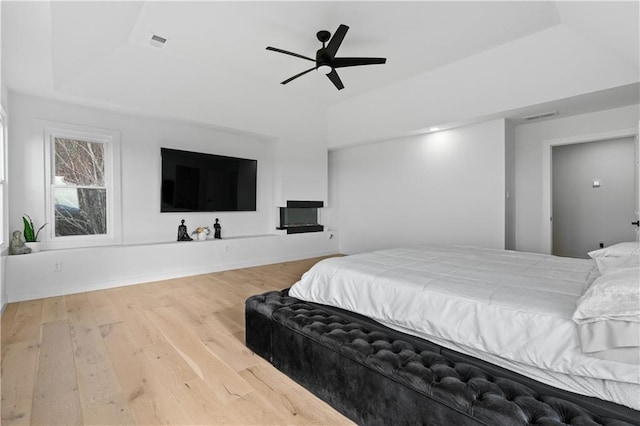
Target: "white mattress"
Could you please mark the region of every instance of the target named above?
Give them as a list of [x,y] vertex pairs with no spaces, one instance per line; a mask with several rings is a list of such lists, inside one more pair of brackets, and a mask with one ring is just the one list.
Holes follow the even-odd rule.
[[616,402],[640,410],[640,373],[636,365],[600,359],[584,355],[580,348],[576,326],[572,319],[577,300],[599,273],[593,260],[564,258],[538,254],[467,247],[416,247],[380,251],[324,260],[313,267],[290,289],[290,295],[300,299],[338,307],[362,314],[390,327],[485,360],[554,386],[578,393]]

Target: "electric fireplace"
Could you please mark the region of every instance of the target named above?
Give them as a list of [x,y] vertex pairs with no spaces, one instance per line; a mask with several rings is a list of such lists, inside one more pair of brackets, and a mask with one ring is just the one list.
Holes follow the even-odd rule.
[[280,226],[276,229],[286,230],[288,234],[312,232],[319,232],[324,230],[324,227],[318,223],[318,209],[323,207],[323,201],[287,201],[287,207],[279,207],[280,213]]

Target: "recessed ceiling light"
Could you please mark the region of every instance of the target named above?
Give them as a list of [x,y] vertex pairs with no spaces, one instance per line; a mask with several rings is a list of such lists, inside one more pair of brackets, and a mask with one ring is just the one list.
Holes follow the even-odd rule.
[[166,38],[153,34],[151,38],[150,43],[152,46],[162,48],[166,42],[167,40]]
[[430,130],[429,131],[433,132],[438,131],[441,129],[438,127],[432,127],[428,129]]

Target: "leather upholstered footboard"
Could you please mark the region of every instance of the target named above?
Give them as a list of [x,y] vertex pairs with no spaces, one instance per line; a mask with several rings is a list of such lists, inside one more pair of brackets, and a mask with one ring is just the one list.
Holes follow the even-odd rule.
[[349,418],[362,425],[416,424],[435,425],[629,425],[640,425],[640,412],[608,402],[560,390],[477,359],[446,349],[427,341],[392,330],[362,316],[339,309],[302,301],[288,296],[288,289],[250,297],[245,304],[247,346],[274,366]]

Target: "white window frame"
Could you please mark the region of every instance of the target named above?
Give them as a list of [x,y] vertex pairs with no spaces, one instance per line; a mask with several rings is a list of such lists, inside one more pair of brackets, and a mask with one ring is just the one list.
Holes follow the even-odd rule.
[[7,157],[6,159],[8,130],[7,127],[7,117],[4,110],[0,105],[0,189],[0,247],[4,248],[6,245],[6,238],[8,231],[6,224],[7,223],[6,219],[8,216],[8,207],[6,197],[6,171]]
[[[46,206],[45,210],[47,226],[43,229],[44,236],[42,242],[45,249],[57,249],[112,245],[121,244],[121,190],[120,167],[120,134],[116,131],[63,123],[55,123],[44,128],[45,160],[45,170],[46,188],[45,192]],[[56,187],[54,179],[55,150],[54,146],[56,138],[77,140],[104,144],[105,149],[104,154],[105,165],[104,176],[106,190],[107,218],[107,233],[99,235],[87,235],[55,236],[55,207],[54,188]]]

